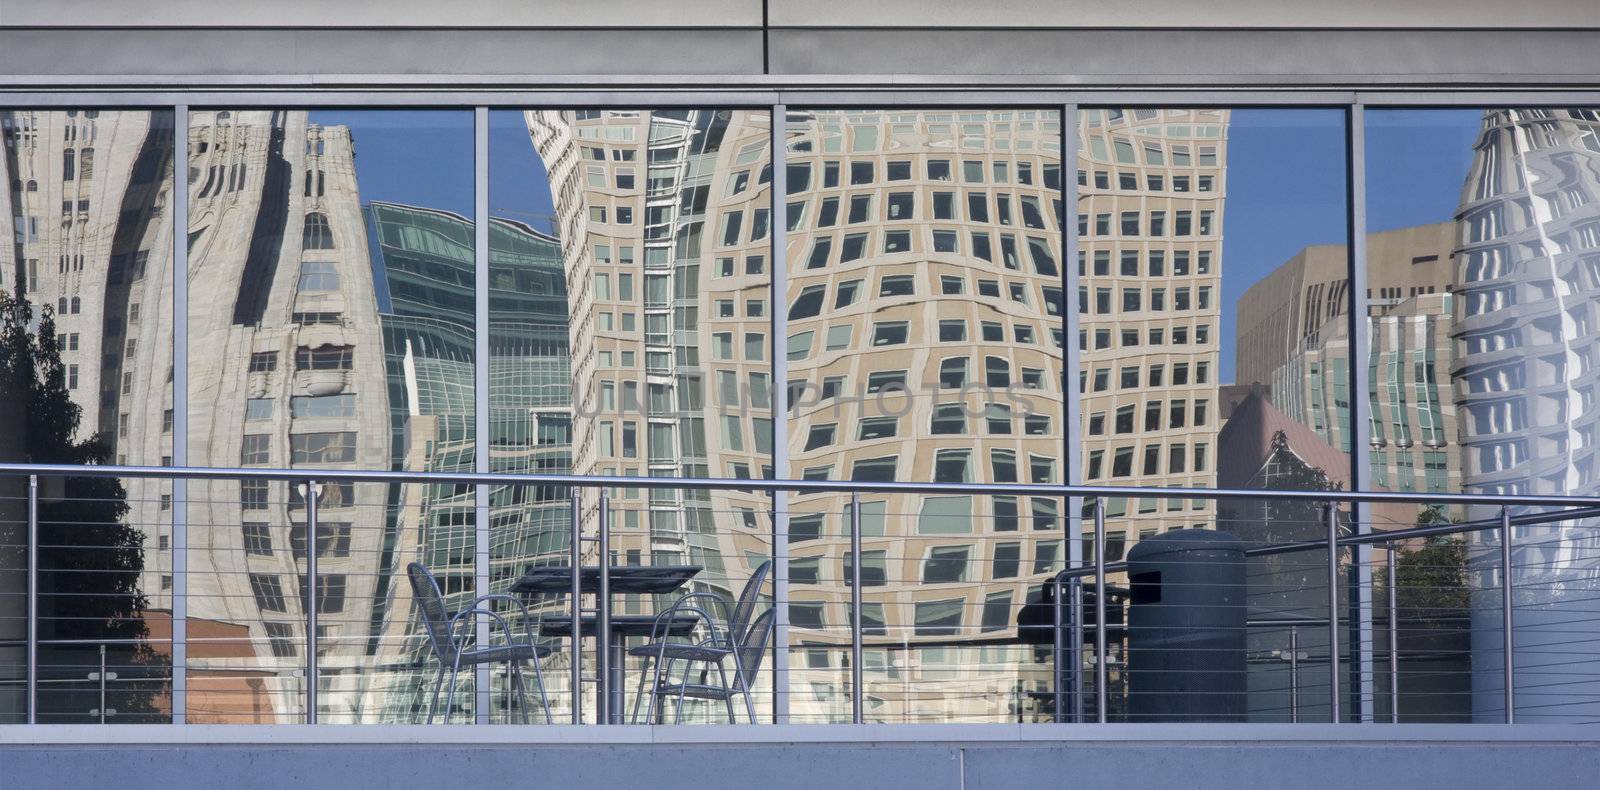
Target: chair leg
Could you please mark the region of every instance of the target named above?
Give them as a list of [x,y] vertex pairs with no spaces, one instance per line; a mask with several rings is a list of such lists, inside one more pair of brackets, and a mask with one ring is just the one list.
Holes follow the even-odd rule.
[[535,655],[532,661],[535,677],[538,684],[540,698],[547,724],[553,724],[553,717],[551,712],[549,700],[546,689],[545,681],[542,674],[541,663],[535,650]]
[[[645,721],[650,722],[658,704],[663,677],[670,680],[671,667],[674,662],[665,660],[663,649],[654,659],[654,673],[651,679]],[[663,723],[659,721],[655,723]]]
[[[629,717],[631,723],[639,723],[639,710],[642,703],[650,670],[653,663],[653,657],[645,654],[642,659],[637,689]],[[648,710],[645,721],[648,722]]]
[[432,724],[435,716],[441,690],[443,685],[444,675],[446,670],[445,666],[441,663],[435,677],[426,723]]
[[721,661],[719,660],[716,665],[719,675],[722,691],[722,696],[729,719],[730,724],[737,723],[731,699],[733,692],[728,683],[727,674]]
[[747,679],[743,669],[740,652],[737,648],[731,653],[734,660],[735,677],[740,686],[740,692],[743,697],[750,723],[755,725],[756,719],[749,689],[746,685]]
[[689,669],[686,665],[685,671],[679,686],[679,692],[674,715],[674,724],[681,723],[682,710],[685,699],[687,686],[689,682]]
[[453,710],[453,699],[455,692],[459,675],[459,659],[453,664],[450,677],[449,688],[446,697],[446,709],[444,719],[444,723],[449,724]]
[[508,661],[510,686],[516,698],[519,717],[522,724],[529,724],[528,704],[519,661]]

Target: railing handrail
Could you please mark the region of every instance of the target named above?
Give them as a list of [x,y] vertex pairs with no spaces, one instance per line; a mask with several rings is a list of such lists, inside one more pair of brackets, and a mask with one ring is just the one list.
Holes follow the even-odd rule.
[[0,463],[0,476],[168,478],[190,480],[270,480],[477,485],[543,485],[594,488],[701,489],[847,495],[851,493],[1009,495],[1096,498],[1130,498],[1231,499],[1357,503],[1421,503],[1447,505],[1476,505],[1600,508],[1600,496],[1394,492],[1382,491],[1300,490],[1135,487],[1064,484],[893,482],[838,480],[755,479],[581,475],[538,473],[414,472],[357,469],[189,467]]

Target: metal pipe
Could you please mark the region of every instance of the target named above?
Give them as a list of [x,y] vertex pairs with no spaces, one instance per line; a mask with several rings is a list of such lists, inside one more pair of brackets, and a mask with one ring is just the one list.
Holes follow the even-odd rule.
[[1094,568],[1096,584],[1096,621],[1095,625],[1097,721],[1104,724],[1107,720],[1108,688],[1107,655],[1106,578],[1104,503],[1097,496],[1094,501]]
[[[789,722],[789,686],[790,636],[788,606],[790,576],[788,542],[789,521],[787,497],[783,489],[770,489],[772,506],[772,585],[775,614],[772,639],[771,686],[773,723]],[[769,266],[768,305],[788,305],[787,242],[787,108],[775,95],[769,110],[768,145],[772,174],[769,190]],[[772,432],[772,476],[779,479],[788,477],[790,467],[788,381],[788,309],[769,309],[769,358],[771,362]]]
[[611,634],[610,630],[611,610],[609,575],[610,556],[609,539],[609,496],[604,488],[599,491],[598,512],[598,577],[596,609],[597,673],[597,721],[604,724],[619,723],[613,721],[613,716],[621,714],[620,705],[613,707],[611,695],[615,690],[610,687],[611,675]]
[[[493,333],[488,325],[490,310],[489,287],[490,275],[489,254],[491,221],[489,207],[489,109],[481,106],[474,108],[474,212],[473,216],[474,298],[475,333],[474,340],[473,392],[474,404],[474,472],[491,472],[490,447],[490,370],[492,359],[490,340]],[[491,594],[491,543],[489,509],[490,495],[488,485],[475,485],[474,556],[474,596]],[[485,662],[475,668],[475,721],[480,724],[490,724],[492,684],[492,664]],[[491,617],[478,614],[475,627],[478,644],[489,645]],[[511,685],[507,682],[508,701]],[[509,701],[505,709],[509,717]]]
[[313,480],[307,480],[305,499],[306,505],[305,550],[306,554],[305,609],[308,648],[305,667],[306,675],[306,724],[317,724],[318,694],[318,615],[320,606],[319,595],[317,534],[318,530],[318,483]]
[[[678,489],[784,491],[808,494],[847,494],[851,493],[1004,495],[1066,497],[1161,497],[1194,500],[1224,499],[1328,502],[1381,502],[1593,508],[1600,513],[1600,496],[1504,495],[1430,493],[1425,496],[1400,492],[1374,491],[1367,492],[1251,489],[1153,488],[1053,484],[877,482],[841,480],[628,477],[612,475],[568,475],[536,473],[401,472],[389,470],[328,470],[317,470],[322,482],[375,482],[433,484],[622,487],[653,489]],[[91,466],[0,463],[0,475],[44,474],[83,477],[169,477],[190,480],[302,480],[306,470],[260,468]],[[1565,514],[1564,520],[1587,514]]]
[[1336,724],[1341,720],[1340,713],[1338,598],[1338,509],[1335,503],[1329,502],[1326,507],[1326,517],[1327,535],[1326,548],[1329,554],[1327,566],[1329,662],[1330,704],[1330,720]]
[[860,494],[852,492],[849,524],[850,531],[851,573],[851,630],[852,722],[858,724],[864,723],[863,654],[862,597],[861,506]]
[[1386,551],[1387,581],[1387,599],[1388,617],[1387,628],[1389,644],[1388,657],[1389,689],[1391,712],[1390,723],[1399,723],[1399,695],[1397,591],[1398,578],[1397,569],[1397,556],[1395,547],[1389,546]]
[[[188,226],[190,195],[187,178],[190,164],[188,103],[180,101],[173,108],[173,156],[169,168],[172,181],[170,221],[173,227],[169,232],[173,240],[183,239],[184,243],[171,243],[172,269],[171,281],[173,310],[172,381],[181,383],[189,381],[189,265]],[[170,555],[172,582],[170,594],[171,704],[172,723],[181,724],[187,721],[188,595],[188,477],[171,478],[172,493]],[[189,387],[180,384],[171,388],[174,416],[171,438],[172,464],[181,468],[189,465]]]
[[569,647],[570,673],[572,704],[571,718],[573,724],[582,724],[581,625],[581,525],[582,489],[575,486],[571,490],[570,513],[571,521],[570,542],[571,603],[570,608],[571,639]]
[[[1056,721],[1067,720],[1063,702],[1071,705],[1073,722],[1083,722],[1082,656],[1083,652],[1081,579],[1071,576],[1071,607],[1067,621],[1072,632],[1070,644],[1065,646],[1057,638]],[[1063,402],[1062,437],[1063,482],[1081,483],[1084,477],[1081,397],[1064,397]],[[1082,498],[1068,497],[1064,503],[1063,539],[1067,568],[1080,569],[1084,567]],[[1076,301],[1080,280],[1076,266],[1066,265],[1061,268],[1061,285],[1068,302],[1061,312],[1063,337],[1076,338],[1080,330],[1080,315]],[[1080,148],[1079,106],[1068,101],[1060,106],[1060,150],[1068,162],[1075,162]],[[1059,227],[1072,230],[1079,203],[1078,185],[1071,168],[1063,166],[1060,187]],[[1080,241],[1075,231],[1061,233],[1062,261],[1075,261],[1080,251]],[[1082,369],[1080,349],[1076,342],[1067,342],[1061,347],[1065,371]],[[1062,598],[1062,576],[1055,577],[1057,610],[1066,603]],[[1076,396],[1078,384],[1070,376],[1060,379]],[[1067,686],[1067,700],[1062,699],[1061,688]],[[1058,638],[1062,623],[1056,622]]]
[[1289,652],[1290,674],[1289,692],[1290,696],[1290,715],[1291,723],[1299,723],[1299,692],[1298,669],[1299,649],[1298,626],[1289,626]]
[[[1347,376],[1348,391],[1359,394],[1348,405],[1351,430],[1350,447],[1357,448],[1370,446],[1372,404],[1368,397],[1371,338],[1367,288],[1367,211],[1365,110],[1359,101],[1351,104],[1344,119],[1347,240],[1347,277],[1345,326],[1352,358],[1363,363],[1349,365]],[[1355,697],[1359,722],[1374,722],[1375,685],[1371,548],[1360,544],[1352,550],[1350,597],[1350,637],[1352,641],[1353,681],[1359,690]],[[1350,452],[1350,490],[1362,490],[1370,488],[1370,453]],[[1372,532],[1371,521],[1358,503],[1351,506],[1349,516],[1352,532],[1360,534]]]
[[39,610],[38,553],[39,542],[38,475],[30,475],[28,482],[27,505],[27,590],[26,657],[26,723],[37,724],[37,696],[39,681],[38,631]]
[[1504,700],[1505,709],[1504,723],[1514,723],[1515,713],[1514,667],[1513,596],[1512,536],[1509,509],[1502,506],[1500,517],[1501,525],[1500,534],[1501,595],[1504,661],[1503,666]]

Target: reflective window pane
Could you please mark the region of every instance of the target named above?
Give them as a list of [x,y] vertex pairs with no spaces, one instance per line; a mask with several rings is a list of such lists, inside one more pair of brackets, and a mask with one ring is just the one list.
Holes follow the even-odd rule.
[[[1600,311],[1600,115],[1593,108],[1526,108],[1372,111],[1367,116],[1368,287],[1371,352],[1368,362],[1371,439],[1366,458],[1373,488],[1421,493],[1592,495],[1597,491],[1595,446],[1596,326]],[[1481,668],[1502,666],[1500,600],[1503,584],[1513,584],[1516,597],[1516,716],[1518,721],[1575,722],[1592,719],[1597,675],[1587,669],[1594,632],[1591,612],[1596,526],[1588,519],[1534,522],[1540,508],[1511,507],[1512,517],[1531,520],[1514,529],[1511,573],[1500,570],[1498,537],[1478,532],[1453,546],[1407,547],[1400,551],[1397,590],[1404,651],[1422,634],[1446,648],[1430,667],[1433,687],[1401,687],[1401,712],[1415,721],[1501,720],[1504,714],[1503,676]],[[1398,525],[1499,518],[1500,508],[1407,505],[1373,512],[1374,522]],[[1430,567],[1433,582],[1405,572]],[[1470,628],[1471,640],[1440,636]]]
[[[492,470],[638,477],[755,478],[773,475],[773,442],[770,277],[771,188],[770,119],[765,111],[705,108],[676,110],[495,111],[490,117],[490,448]],[[756,492],[621,487],[610,491],[611,562],[624,565],[691,565],[699,568],[684,588],[659,595],[618,595],[616,612],[646,618],[685,592],[702,591],[735,601],[752,583],[763,592],[771,550],[770,499]],[[491,489],[492,589],[504,592],[533,564],[569,564],[572,529],[568,488],[508,486]],[[721,701],[688,701],[686,721],[726,721]],[[550,677],[557,720],[570,716],[572,698],[564,672]],[[771,716],[765,675],[751,674],[756,716]],[[591,536],[598,531],[597,497],[587,491],[580,528]],[[559,595],[532,599],[537,612],[553,615],[566,611]],[[750,645],[764,663],[771,632],[761,632]],[[635,678],[641,658],[629,658],[628,677]],[[740,722],[749,711],[736,701]]]
[[[789,452],[792,475],[814,480],[1061,483],[1063,343],[1059,113],[1044,110],[898,111],[791,111],[786,137],[791,171],[821,172],[824,178],[789,184],[791,205],[818,206],[788,237]],[[1051,656],[1018,639],[1017,615],[1064,556],[1058,501],[1044,497],[865,495],[862,504],[866,716],[869,721],[1006,721],[1042,716],[1040,690],[1049,688]],[[791,716],[797,721],[849,721],[850,583],[848,499],[829,496],[795,496],[788,534],[795,562],[818,571],[791,580]],[[996,552],[1014,552],[1036,560],[998,576]]]
[[[1077,292],[1084,483],[1094,485],[1328,490],[1350,487],[1351,469],[1348,266],[1344,115],[1336,110],[1131,109],[1083,110],[1080,119]],[[1319,506],[1309,502],[1224,500],[1217,503],[1153,496],[1104,499],[1107,549],[1122,554],[1144,540],[1187,529],[1219,530],[1249,545],[1315,538],[1326,533]],[[1307,554],[1252,559],[1250,606],[1289,615],[1313,613],[1327,598],[1306,573],[1318,560]],[[1129,695],[1122,672],[1113,672],[1108,714],[1115,720],[1162,720],[1160,693]],[[1270,691],[1250,696],[1251,713],[1269,720],[1288,707],[1271,689],[1288,685],[1255,666],[1248,681]],[[1252,648],[1275,649],[1287,634],[1251,631]],[[1127,596],[1111,590],[1106,603],[1118,618]],[[1128,660],[1119,638],[1110,644],[1112,661]]]
[[[172,120],[171,113],[73,109],[0,111],[0,220],[7,241],[0,249],[0,367],[9,372],[0,387],[0,456],[11,462],[162,465],[172,457]],[[67,723],[168,721],[171,713],[171,483],[158,480],[98,478],[41,478],[39,511],[39,722]],[[0,717],[0,721],[22,721],[26,625],[26,477],[0,479]],[[104,698],[97,680],[104,666],[107,679]]]
[[[254,465],[302,469],[474,470],[474,266],[472,118],[467,112],[399,111],[208,110],[191,113],[189,161],[189,464],[200,466]],[[323,484],[317,495],[319,718],[331,722],[410,721],[426,699],[422,663],[430,657],[405,574],[407,563],[421,561],[442,581],[449,607],[462,607],[473,596],[474,499],[471,487]],[[308,554],[306,493],[298,482],[229,481],[191,484],[189,515],[189,721],[227,722],[296,722],[304,717]],[[456,720],[471,716],[471,694],[456,694]]]

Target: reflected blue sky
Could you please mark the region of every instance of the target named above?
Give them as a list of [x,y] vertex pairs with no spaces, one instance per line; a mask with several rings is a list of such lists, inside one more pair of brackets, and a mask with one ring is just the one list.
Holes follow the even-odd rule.
[[474,206],[474,148],[472,112],[453,110],[317,110],[309,112],[310,122],[323,125],[342,125],[350,127],[355,146],[357,176],[362,203],[379,200],[446,210],[471,218]]
[[[1229,131],[1227,203],[1224,218],[1220,342],[1220,381],[1234,380],[1234,304],[1249,287],[1308,245],[1344,242],[1346,227],[1344,112],[1336,109],[1235,109]],[[470,217],[473,211],[473,117],[468,111],[319,110],[310,113],[313,123],[349,125],[355,137],[362,201],[385,200],[444,209]],[[1368,111],[1368,226],[1375,231],[1448,220],[1453,216],[1481,115],[1479,110]],[[541,231],[550,231],[553,209],[544,166],[534,150],[520,111],[490,112],[490,214],[526,222]]]
[[1368,230],[1381,231],[1452,220],[1473,155],[1473,148],[1483,117],[1483,110],[1370,110],[1366,111],[1367,183]]
[[1233,382],[1236,304],[1246,290],[1308,245],[1343,243],[1347,232],[1345,133],[1343,111],[1334,109],[1258,110],[1233,110],[1228,131],[1227,188],[1223,220],[1222,280],[1220,342],[1220,381]]
[[489,202],[491,215],[521,221],[540,231],[553,233],[554,211],[547,172],[542,161],[534,149],[522,111],[491,111],[490,115],[489,146],[491,163]]

